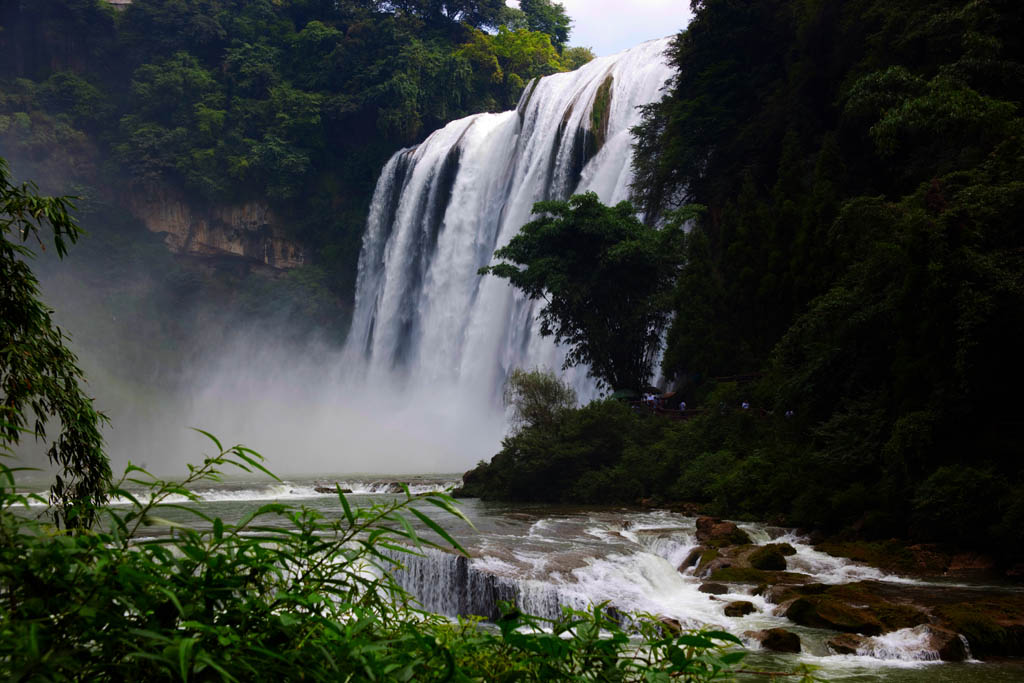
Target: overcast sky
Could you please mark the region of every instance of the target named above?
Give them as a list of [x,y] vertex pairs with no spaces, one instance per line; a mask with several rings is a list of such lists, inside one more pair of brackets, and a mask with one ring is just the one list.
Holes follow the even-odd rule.
[[573,23],[569,44],[576,46],[584,46],[592,48],[597,56],[604,56],[616,53],[648,40],[675,34],[685,26],[690,17],[689,0],[559,0],[564,6]]

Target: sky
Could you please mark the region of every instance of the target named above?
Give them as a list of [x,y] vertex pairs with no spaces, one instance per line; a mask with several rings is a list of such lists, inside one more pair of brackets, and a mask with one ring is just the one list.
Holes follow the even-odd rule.
[[674,34],[683,28],[690,19],[689,0],[560,0],[573,22],[569,45],[591,47],[597,56],[607,56],[634,46],[642,42]]

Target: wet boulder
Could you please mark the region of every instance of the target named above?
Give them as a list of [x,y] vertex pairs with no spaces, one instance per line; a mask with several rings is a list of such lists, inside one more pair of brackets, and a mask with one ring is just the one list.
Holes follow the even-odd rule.
[[855,634],[844,633],[831,638],[826,641],[826,645],[828,649],[832,654],[841,655],[856,655],[859,651],[867,649],[867,637]]
[[997,596],[988,596],[970,601],[939,605],[933,611],[941,625],[956,633],[963,634],[966,638],[973,656],[981,658],[996,656],[1024,656],[1024,595],[1003,593]]
[[734,601],[726,605],[724,609],[725,616],[732,617],[742,617],[752,613],[756,610],[754,606],[750,601]]
[[707,550],[701,546],[698,546],[693,549],[690,552],[679,566],[677,571],[683,572],[692,567],[697,566],[701,559],[702,554]]
[[785,629],[779,628],[773,628],[768,630],[756,631],[749,631],[744,634],[748,637],[759,642],[764,649],[784,653],[797,653],[801,652],[801,645],[799,637],[795,634]]
[[752,551],[748,557],[749,565],[756,569],[771,571],[783,571],[787,569],[787,564],[786,557],[796,553],[795,549],[788,544],[770,544],[758,547]]
[[712,595],[720,595],[729,593],[730,589],[726,585],[719,583],[712,583],[704,583],[698,588],[699,592]]
[[881,596],[869,581],[855,584],[849,584],[825,587],[814,585],[794,588],[794,594],[799,596],[786,606],[785,616],[797,624],[871,636],[920,625],[929,621],[929,615],[918,606],[901,601],[897,602]]
[[741,583],[767,587],[782,584],[795,586],[810,583],[813,579],[808,575],[799,573],[766,571],[747,567],[725,567],[712,571],[708,577],[710,581],[722,583]]
[[930,625],[922,627],[928,630],[928,642],[929,648],[938,652],[941,660],[951,662],[960,662],[969,659],[969,653],[963,637],[959,634],[947,629]]
[[697,534],[697,541],[706,546],[715,547],[723,547],[733,545],[751,544],[751,538],[734,523],[707,516],[703,516],[696,519]]
[[[916,637],[924,636],[921,645],[923,649],[935,652],[942,661],[956,662],[965,661],[968,657],[968,652],[963,639],[959,634],[941,627],[930,625],[921,625],[914,628],[910,633]],[[844,633],[828,639],[826,645],[831,653],[839,655],[858,655],[881,656],[885,646],[875,639],[856,634]]]
[[886,631],[880,621],[867,609],[855,606],[829,596],[810,596],[797,598],[789,605],[785,612],[787,618],[800,625],[868,635],[878,635]]
[[[325,494],[335,494],[338,490],[336,486],[316,485],[318,486],[314,486],[314,490],[318,493]],[[341,493],[346,494],[352,493],[352,490],[348,488],[341,488]]]

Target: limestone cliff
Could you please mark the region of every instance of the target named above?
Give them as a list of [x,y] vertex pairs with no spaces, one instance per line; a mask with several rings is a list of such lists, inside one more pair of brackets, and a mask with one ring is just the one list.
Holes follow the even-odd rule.
[[200,208],[189,204],[178,194],[164,187],[145,191],[135,190],[127,199],[133,213],[152,232],[164,234],[167,246],[176,253],[200,256],[234,256],[258,262],[277,269],[294,268],[305,264],[305,256],[301,246],[284,235],[280,221],[265,203],[256,201],[232,205],[218,205],[206,208]]

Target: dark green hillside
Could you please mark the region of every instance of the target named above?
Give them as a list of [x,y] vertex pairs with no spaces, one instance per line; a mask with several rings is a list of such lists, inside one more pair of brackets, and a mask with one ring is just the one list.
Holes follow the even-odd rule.
[[[85,245],[71,265],[88,272],[60,271],[64,277],[91,278],[105,318],[124,318],[139,310],[164,310],[167,299],[180,299],[185,321],[139,320],[142,326],[224,326],[216,312],[272,324],[299,338],[317,331],[338,342],[345,333],[366,213],[380,168],[397,149],[416,143],[447,122],[472,113],[512,108],[529,79],[579,66],[593,56],[583,48],[562,48],[568,21],[560,5],[537,1],[522,11],[507,8],[501,0],[474,0],[460,3],[290,0],[138,0],[116,8],[104,0],[10,0],[0,5],[0,153],[10,160],[15,177],[35,178],[47,191],[85,196],[83,226],[95,236],[95,249]],[[263,251],[253,246],[243,258],[170,259],[151,248],[159,241],[129,216],[143,210],[161,219],[187,208],[196,217],[255,205],[268,207],[284,234],[275,234],[273,248],[302,253],[301,266],[285,272],[261,267]],[[103,274],[146,275],[125,302],[124,283]],[[249,278],[253,269],[270,277]]]
[[[545,483],[563,497],[629,501],[643,497],[704,502],[723,514],[758,516],[780,514],[789,522],[833,530],[970,544],[1017,556],[1024,545],[1021,389],[1024,379],[1020,342],[1024,328],[1024,136],[1024,8],[1006,1],[919,0],[914,2],[774,0],[754,3],[711,0],[693,3],[697,17],[671,48],[677,75],[666,98],[648,108],[638,135],[636,202],[654,215],[689,203],[706,207],[686,237],[684,266],[675,288],[675,320],[667,338],[663,371],[701,416],[663,429],[655,446],[600,444],[575,454],[561,481]],[[534,461],[515,458],[524,436],[512,438],[486,473],[496,496],[510,473]],[[563,443],[583,413],[541,445],[533,434],[531,452],[564,452]],[[580,478],[581,462],[602,462]],[[650,430],[649,421],[635,418],[634,430]],[[743,375],[754,382],[715,380]],[[655,479],[636,473],[667,470]]]

